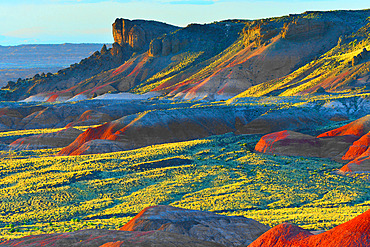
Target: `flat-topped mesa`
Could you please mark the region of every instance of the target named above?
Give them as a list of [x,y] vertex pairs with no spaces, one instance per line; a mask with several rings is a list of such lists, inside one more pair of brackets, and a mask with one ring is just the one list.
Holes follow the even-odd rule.
[[239,35],[239,33],[246,24],[243,22],[224,21],[208,24],[199,24],[193,23],[172,33],[161,36],[151,41],[149,48],[149,56],[166,56],[171,54],[175,54],[182,50],[191,51],[202,51],[206,53],[217,53],[224,49],[233,43]]
[[154,21],[138,20],[130,20],[121,18],[117,18],[113,24],[112,23],[112,28],[114,40],[116,42],[123,47],[128,45],[135,51],[139,51],[145,48],[148,48],[150,41],[167,33],[175,31],[178,27],[163,23]]
[[284,29],[282,33],[282,37],[287,40],[302,41],[313,38],[320,38],[325,35],[333,24],[333,23],[324,20],[308,19],[298,19],[285,25]]

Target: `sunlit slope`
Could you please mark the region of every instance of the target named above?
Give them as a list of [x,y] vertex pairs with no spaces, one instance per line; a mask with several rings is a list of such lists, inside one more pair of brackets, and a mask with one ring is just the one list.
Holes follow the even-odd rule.
[[[45,100],[53,101],[58,100],[62,101],[77,95],[83,95],[88,98],[111,92],[129,92],[142,94],[153,91],[165,96],[183,99],[225,99],[241,94],[237,97],[271,95],[281,95],[285,96],[310,93],[322,88],[328,91],[335,92],[353,88],[363,89],[369,81],[369,52],[364,51],[364,47],[370,50],[369,35],[369,10],[330,12],[308,11],[301,14],[256,20],[228,20],[204,24],[191,24],[187,26],[154,38],[143,48],[134,52],[130,52],[116,43],[111,50],[104,50],[94,55],[94,66],[100,69],[99,74],[95,71],[87,78],[78,70],[63,79],[62,72],[48,77],[62,79],[54,83],[47,83],[50,79],[37,77],[13,83],[2,89],[0,94],[10,99],[12,94],[14,99],[37,95]],[[115,61],[116,66],[104,67],[110,57]]]
[[324,92],[324,90],[328,92],[341,92],[351,90],[364,91],[368,91],[370,64],[369,60],[370,56],[370,41],[369,34],[370,22],[369,18],[362,20],[363,26],[349,34],[340,36],[337,41],[332,41],[334,46],[329,51],[325,52],[320,56],[294,71],[288,75],[278,79],[267,81],[259,85],[252,87],[234,98],[239,98],[251,96],[278,95],[283,96],[288,96],[306,94],[316,92]]
[[0,185],[1,232],[2,237],[18,237],[32,233],[61,232],[84,228],[104,228],[117,229],[137,213],[148,206],[163,204],[193,209],[209,210],[228,215],[243,215],[273,226],[286,221],[292,222],[310,230],[327,229],[344,222],[369,209],[369,202],[367,176],[363,175],[354,177],[333,175],[331,171],[338,169],[343,165],[326,159],[269,156],[250,152],[262,135],[252,135],[236,136],[228,134],[205,139],[153,146],[129,151],[105,154],[67,157],[45,157],[45,154],[54,154],[59,150],[27,151],[13,153],[1,160]]

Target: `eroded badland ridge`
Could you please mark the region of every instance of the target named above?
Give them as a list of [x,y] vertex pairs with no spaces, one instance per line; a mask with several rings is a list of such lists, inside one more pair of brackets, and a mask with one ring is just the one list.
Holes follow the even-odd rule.
[[300,14],[260,20],[228,20],[206,24],[191,24],[182,28],[155,21],[116,19],[112,26],[115,43],[108,50],[106,46],[91,56],[54,74],[36,75],[32,78],[10,82],[0,92],[0,120],[0,246],[220,246],[302,246],[307,247],[370,246],[370,35],[370,10],[353,11],[307,12]]
[[23,99],[37,94],[57,95],[61,101],[81,94],[89,98],[109,92],[132,92],[136,93],[157,92],[161,95],[186,99],[203,98],[229,98],[239,94],[245,96],[280,95],[293,95],[310,93],[322,88],[330,92],[336,92],[356,88],[364,88],[368,83],[369,65],[368,61],[369,39],[369,10],[356,11],[306,12],[302,14],[251,21],[241,20],[230,20],[201,25],[191,24],[184,28],[153,21],[118,19],[113,23],[113,35],[115,42],[109,51],[104,46],[101,51],[55,74],[9,83],[1,92],[3,99]]

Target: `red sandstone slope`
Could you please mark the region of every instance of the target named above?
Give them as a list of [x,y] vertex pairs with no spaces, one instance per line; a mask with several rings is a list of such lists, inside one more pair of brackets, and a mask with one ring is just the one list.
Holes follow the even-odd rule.
[[255,148],[256,151],[265,153],[269,153],[274,151],[273,145],[277,142],[277,141],[282,140],[290,136],[290,131],[284,130],[285,131],[276,132],[263,136],[257,144]]
[[346,153],[342,158],[344,160],[351,160],[355,159],[360,156],[369,148],[370,142],[370,133],[366,133],[368,134],[363,135],[360,139],[354,142],[350,147]]
[[323,137],[334,136],[353,135],[362,136],[370,131],[370,115],[367,115],[359,119],[341,127],[321,134],[317,136],[318,138]]
[[340,171],[345,172],[369,172],[370,170],[370,147],[368,147],[365,152],[362,153],[362,154],[352,161],[348,163],[340,169]]
[[351,220],[336,227],[326,232],[317,235],[313,235],[307,231],[296,226],[286,223],[278,225],[265,233],[250,245],[248,247],[284,247],[288,246],[295,247],[337,247],[341,246],[350,247],[363,247],[370,246],[370,209],[364,213]]
[[255,148],[256,151],[264,153],[284,155],[295,156],[322,157],[323,158],[338,158],[342,156],[353,142],[359,138],[353,135],[340,136],[323,138],[315,138],[315,137],[288,130],[283,130],[285,131],[276,132],[263,136],[257,144]]

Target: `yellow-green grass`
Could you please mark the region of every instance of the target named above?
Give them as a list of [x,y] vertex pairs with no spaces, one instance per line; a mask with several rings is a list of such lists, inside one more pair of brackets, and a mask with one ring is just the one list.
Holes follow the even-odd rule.
[[[237,135],[227,134],[198,140],[158,145],[128,151],[104,154],[64,157],[53,157],[57,150],[22,151],[10,154],[0,162],[0,238],[13,238],[32,234],[73,231],[78,229],[95,228],[117,229],[132,218],[137,213],[148,206],[164,204],[192,209],[207,210],[227,215],[243,215],[273,226],[286,221],[292,222],[310,230],[329,229],[348,220],[370,208],[369,182],[367,176],[340,176],[333,173],[341,164],[326,159],[276,156],[255,153],[251,151],[261,135]],[[173,159],[171,166],[161,166],[161,162],[167,161]],[[175,160],[187,160],[180,164]]]
[[[36,135],[41,134],[52,133],[60,131],[65,129],[65,127],[61,128],[50,128],[30,129],[20,130],[4,131],[0,132],[0,138],[9,137],[25,136],[30,135]],[[84,131],[88,129],[89,128],[93,128],[98,126],[100,125],[92,125],[90,126],[74,126],[74,128]]]

